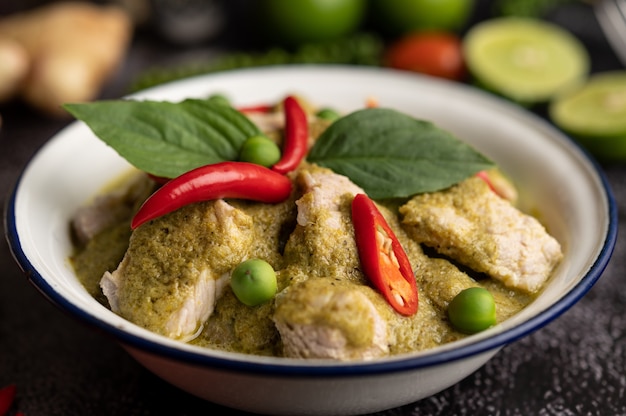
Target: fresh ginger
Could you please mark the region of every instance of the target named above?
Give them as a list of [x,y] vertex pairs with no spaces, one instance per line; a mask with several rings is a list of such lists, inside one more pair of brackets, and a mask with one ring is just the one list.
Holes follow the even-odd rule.
[[0,37],[0,102],[6,101],[12,98],[16,95],[28,73],[30,61],[29,57],[25,49],[19,43],[7,38]]
[[[50,115],[67,115],[61,106],[66,103],[91,101],[99,95],[105,83],[118,67],[123,59],[132,34],[132,22],[128,15],[117,6],[101,6],[89,3],[71,2],[59,2],[7,16],[0,20],[0,37],[19,44],[27,54],[29,64],[27,73],[24,77],[11,84],[17,88],[26,102]],[[0,78],[0,85],[7,82]]]

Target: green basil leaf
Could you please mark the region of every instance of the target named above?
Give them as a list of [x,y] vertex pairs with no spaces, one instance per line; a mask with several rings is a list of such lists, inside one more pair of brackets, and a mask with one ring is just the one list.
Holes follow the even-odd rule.
[[426,121],[416,119],[392,109],[375,108],[356,111],[334,122],[319,138],[308,154],[307,160],[330,169],[348,177],[374,199],[397,198],[405,198],[416,194],[441,190],[453,185],[480,171],[494,166],[493,162],[470,146],[447,132]]
[[236,160],[241,146],[247,138],[262,133],[247,117],[231,107],[209,100],[189,99],[178,103],[154,101],[109,100],[80,104],[68,104],[64,107],[76,118],[85,122],[98,137],[114,149],[130,163],[139,169],[154,175],[171,178],[203,165],[229,160]]

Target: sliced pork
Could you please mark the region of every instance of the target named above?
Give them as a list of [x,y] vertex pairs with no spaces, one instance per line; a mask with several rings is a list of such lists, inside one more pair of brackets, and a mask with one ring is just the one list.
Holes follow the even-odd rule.
[[286,356],[294,358],[326,358],[343,360],[356,359],[366,360],[389,354],[387,323],[366,292],[369,288],[352,284],[346,281],[324,278],[312,278],[293,285],[278,297],[274,320],[283,342],[283,352]]
[[136,229],[131,237],[129,248],[118,268],[111,273],[105,273],[101,281],[101,287],[113,311],[130,321],[157,333],[176,339],[188,341],[196,337],[201,331],[204,323],[210,315],[229,280],[230,272],[236,265],[246,258],[253,238],[251,217],[222,200],[187,206],[169,215],[161,217]]
[[[286,268],[279,273],[290,277],[291,284],[277,296],[274,321],[282,339],[285,355],[292,357],[349,359],[367,359],[431,347],[441,342],[441,336],[447,336],[446,324],[428,299],[421,302],[417,314],[407,318],[396,313],[378,291],[372,288],[368,280],[361,272],[351,215],[351,204],[355,194],[363,191],[348,179],[325,169],[311,167],[300,171],[297,181],[303,189],[303,196],[296,202],[298,207],[297,226],[287,244],[285,251]],[[381,210],[410,257],[415,271],[421,274],[427,260],[420,247],[403,232],[396,217],[390,210],[380,206]]]
[[145,175],[139,174],[125,185],[119,188],[114,191],[98,196],[90,203],[80,207],[73,217],[71,225],[74,235],[80,244],[84,245],[100,232],[130,217],[140,203],[144,201],[149,194],[153,191],[155,184]]
[[400,208],[404,226],[411,237],[479,273],[484,273],[510,287],[533,293],[540,289],[563,256],[559,243],[551,236],[537,219],[518,210],[508,201],[496,195],[483,180],[474,177],[441,192],[418,195]]
[[285,248],[286,269],[280,274],[289,276],[292,284],[277,296],[274,321],[282,339],[285,354],[290,357],[353,359],[366,359],[388,354],[388,344],[385,320],[364,291],[374,292],[367,285],[359,269],[359,262],[350,213],[352,200],[355,194],[364,191],[348,179],[329,170],[311,166],[301,170],[296,180],[304,194],[295,202],[298,208],[297,225]]

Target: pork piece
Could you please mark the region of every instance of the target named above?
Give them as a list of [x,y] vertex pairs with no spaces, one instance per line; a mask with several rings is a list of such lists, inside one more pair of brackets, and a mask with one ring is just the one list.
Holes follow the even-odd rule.
[[[327,358],[343,360],[358,359],[365,360],[392,354],[398,354],[435,347],[453,335],[445,321],[445,316],[433,306],[428,298],[420,296],[418,312],[414,316],[406,317],[396,313],[379,292],[371,287],[368,280],[361,271],[352,222],[351,205],[355,194],[363,191],[345,177],[328,170],[311,166],[300,170],[297,181],[305,193],[297,202],[298,210],[297,225],[285,248],[284,260],[287,265],[279,274],[283,280],[288,279],[292,283],[277,295],[274,321],[282,339],[284,354],[290,357]],[[429,261],[419,245],[403,231],[396,215],[384,206],[378,207],[407,252],[418,281],[429,273]]]
[[[310,166],[299,170],[297,181],[305,193],[298,201],[297,225],[286,246],[284,256],[286,267],[278,272],[283,279],[291,281],[291,285],[277,295],[274,321],[282,339],[284,354],[291,357],[350,359],[367,359],[429,348],[440,344],[443,336],[449,332],[441,313],[435,310],[428,299],[421,300],[417,315],[406,317],[396,313],[379,292],[371,287],[368,280],[361,272],[351,215],[351,204],[355,194],[363,191],[345,177],[322,168]],[[426,267],[426,257],[419,246],[404,233],[395,214],[382,206],[378,206],[405,248],[415,270]]]
[[562,258],[562,252],[559,244],[534,217],[524,214],[504,199],[496,195],[483,180],[474,177],[441,192],[418,195],[400,208],[400,212],[403,216],[402,222],[409,235],[418,242],[434,248],[440,253],[447,256],[479,273],[484,273],[510,287],[533,293],[540,289]]
[[282,129],[283,129],[285,116],[282,112],[250,112],[246,114],[247,118],[255,124],[259,129],[267,134],[272,134]]
[[283,351],[286,356],[294,358],[328,358],[342,360],[356,359],[367,360],[389,354],[387,324],[366,292],[369,288],[365,286],[357,286],[347,281],[336,280],[329,278],[312,278],[292,285],[277,298],[274,320],[283,341]]
[[221,199],[204,203],[190,205],[138,227],[132,234],[127,252],[118,268],[111,273],[106,272],[101,281],[101,287],[113,311],[130,321],[152,331],[174,339],[188,341],[196,337],[201,331],[204,323],[213,311],[215,304],[229,280],[230,271],[248,256],[248,249],[252,242],[252,218]]
[[[212,314],[205,323],[203,332],[191,343],[205,347],[251,354],[276,356],[282,354],[280,337],[272,319],[274,308],[274,302],[270,301],[254,307],[247,307],[238,300],[229,287],[219,299]],[[294,227],[296,214],[295,196],[279,204],[266,204],[240,200],[230,200],[229,203],[254,219],[253,230],[253,242],[248,248],[248,258],[259,258],[265,260],[277,271],[283,268],[282,252],[289,234]],[[279,277],[278,282],[279,288],[283,288],[284,284]]]
[[154,189],[155,183],[143,174],[139,174],[134,178],[125,186],[116,188],[114,191],[98,196],[90,203],[80,207],[73,217],[71,224],[73,232],[79,243],[83,246],[96,235],[106,229],[122,221],[130,218],[138,205],[146,199]]
[[285,354],[290,357],[349,359],[367,359],[388,354],[388,344],[385,320],[364,291],[368,291],[377,296],[370,287],[365,286],[366,281],[359,270],[359,262],[350,213],[352,200],[355,194],[364,191],[347,178],[324,168],[309,166],[300,170],[296,181],[303,191],[302,197],[295,202],[298,208],[297,225],[286,246],[284,256],[288,267],[280,272],[282,276],[289,275],[292,284],[277,296],[275,313],[273,318],[282,340]]
[[351,216],[351,204],[355,194],[365,192],[344,176],[335,173],[330,170],[314,166],[309,166],[299,171],[296,182],[303,192],[301,198],[296,201],[297,209],[297,225],[289,240],[285,249],[285,256],[291,263],[298,264],[299,269],[306,272],[305,278],[316,277],[341,276],[360,284],[365,282],[363,276],[359,271],[359,262]]

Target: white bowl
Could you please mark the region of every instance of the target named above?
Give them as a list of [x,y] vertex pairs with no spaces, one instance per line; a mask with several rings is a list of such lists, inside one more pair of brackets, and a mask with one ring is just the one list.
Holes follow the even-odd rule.
[[540,213],[543,222],[564,247],[565,257],[544,291],[532,304],[506,322],[474,336],[431,350],[366,362],[305,361],[213,351],[177,342],[147,331],[119,317],[93,299],[79,283],[68,260],[72,247],[67,226],[74,211],[99,189],[130,166],[92,134],[83,123],[74,123],[56,135],[37,153],[23,173],[8,204],[6,214],[7,237],[14,256],[34,285],[51,301],[75,317],[115,337],[140,363],[167,381],[195,395],[215,403],[257,413],[296,415],[354,414],[379,411],[416,401],[445,389],[475,371],[506,345],[544,326],[577,302],[593,285],[607,265],[615,243],[617,228],[617,211],[609,186],[599,169],[576,144],[547,123],[516,106],[469,87],[412,74],[372,68],[302,66],[253,69],[192,78],[146,91],[136,97],[175,101],[224,92],[237,106],[277,101],[289,93],[297,93],[315,102],[347,111],[363,107],[368,98],[375,97],[382,106],[396,108],[415,117],[430,120],[465,140],[496,161],[520,188],[523,207]]

